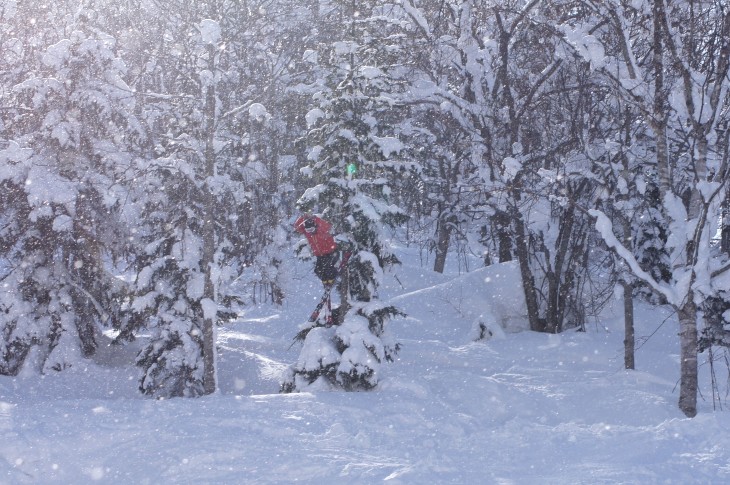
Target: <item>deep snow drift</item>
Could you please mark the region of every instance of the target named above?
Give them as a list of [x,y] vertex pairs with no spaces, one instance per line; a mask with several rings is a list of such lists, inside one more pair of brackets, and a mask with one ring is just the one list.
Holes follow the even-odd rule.
[[[307,263],[295,262],[295,277],[284,307],[252,307],[236,322],[219,329],[219,394],[198,399],[151,400],[138,394],[133,349],[103,348],[96,362],[55,375],[10,378],[0,377],[0,483],[348,483],[566,484],[585,483],[727,483],[730,479],[730,413],[713,409],[708,366],[703,364],[699,416],[689,420],[677,409],[678,344],[676,319],[663,310],[640,305],[637,309],[637,371],[623,371],[622,314],[609,311],[583,333],[571,331],[557,336],[518,331],[525,326],[517,270],[507,264],[460,274],[437,275],[420,266],[417,252],[401,249],[404,265],[388,276],[382,295],[408,313],[409,317],[392,322],[390,329],[402,346],[398,361],[383,366],[379,389],[365,393],[324,392],[282,395],[277,393],[282,373],[298,356],[301,346],[291,341],[319,296],[320,288]],[[473,342],[476,324],[481,320],[494,336],[489,341]],[[725,381],[724,365],[717,364],[718,380]]]

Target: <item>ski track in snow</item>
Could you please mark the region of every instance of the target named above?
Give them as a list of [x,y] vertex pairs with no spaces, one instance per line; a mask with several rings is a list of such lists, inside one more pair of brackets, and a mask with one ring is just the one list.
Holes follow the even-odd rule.
[[[149,400],[137,394],[135,369],[119,365],[94,365],[47,377],[0,378],[0,484],[79,483],[198,484],[202,483],[455,484],[566,484],[727,483],[730,479],[730,423],[728,411],[712,411],[712,402],[699,399],[700,415],[687,420],[676,407],[678,375],[676,329],[667,323],[637,354],[637,371],[623,371],[621,320],[611,314],[584,333],[569,332],[559,335],[512,333],[484,342],[469,342],[468,334],[478,309],[457,282],[473,287],[474,275],[457,276],[429,275],[415,265],[399,269],[399,282],[387,282],[384,291],[408,311],[410,317],[392,322],[392,329],[403,348],[395,362],[383,366],[381,384],[376,391],[359,393],[327,392],[281,395],[276,392],[283,372],[297,357],[301,345],[291,343],[319,290],[314,284],[306,287],[283,308],[256,307],[238,321],[219,328],[219,394],[196,399]],[[658,309],[638,306],[637,335],[649,335],[656,327]],[[131,362],[133,352],[113,357],[117,363]],[[703,369],[703,392],[709,393],[706,365]],[[515,293],[515,281],[505,281],[506,292]],[[450,299],[453,305],[443,305],[435,293]]]

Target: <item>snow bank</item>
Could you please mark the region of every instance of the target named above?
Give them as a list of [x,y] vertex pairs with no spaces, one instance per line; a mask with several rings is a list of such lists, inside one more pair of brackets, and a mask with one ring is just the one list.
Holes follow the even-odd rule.
[[[436,328],[439,338],[447,338],[452,342],[457,343],[473,337],[474,327],[479,321],[498,335],[501,330],[511,333],[528,330],[529,326],[519,270],[516,261],[494,265],[476,270],[453,279],[447,282],[405,293],[392,299],[391,302],[406,313],[411,327],[436,319],[444,324]],[[395,333],[413,337],[407,328],[402,331],[396,328]]]

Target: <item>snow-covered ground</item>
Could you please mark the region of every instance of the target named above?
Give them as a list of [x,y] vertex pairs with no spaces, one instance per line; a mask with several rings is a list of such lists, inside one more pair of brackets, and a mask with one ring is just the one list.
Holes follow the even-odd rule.
[[[410,315],[390,325],[402,348],[397,361],[382,367],[380,388],[368,393],[325,392],[281,395],[277,391],[283,371],[297,358],[300,347],[291,340],[317,300],[320,290],[308,264],[298,262],[290,298],[283,307],[253,307],[238,321],[219,329],[219,394],[197,399],[150,400],[138,394],[132,349],[104,348],[94,364],[43,377],[0,377],[0,483],[132,483],[137,484],[266,483],[559,484],[730,483],[730,412],[713,409],[707,364],[702,367],[703,384],[698,417],[689,420],[677,409],[678,345],[676,320],[659,308],[637,307],[637,337],[648,337],[637,353],[637,372],[623,370],[622,320],[617,312],[589,325],[587,332],[556,335],[514,332],[524,325],[516,268],[506,265],[466,273],[439,275],[419,266],[417,254],[403,248],[404,265],[388,276],[382,293]],[[495,336],[485,343],[470,340],[481,320]],[[718,370],[722,387],[728,375]]]

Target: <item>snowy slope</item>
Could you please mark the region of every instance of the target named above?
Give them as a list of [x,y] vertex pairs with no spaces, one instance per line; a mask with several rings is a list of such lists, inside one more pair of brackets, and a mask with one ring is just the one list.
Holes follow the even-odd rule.
[[[551,335],[518,332],[522,307],[515,269],[504,265],[463,274],[437,275],[419,266],[417,255],[403,248],[404,266],[388,277],[382,294],[410,314],[391,326],[403,347],[398,361],[383,367],[382,386],[373,393],[277,394],[282,371],[298,357],[299,345],[290,346],[299,324],[305,320],[320,290],[306,263],[298,263],[295,295],[282,307],[252,307],[238,321],[219,330],[221,393],[200,399],[148,400],[137,394],[135,370],[123,365],[134,357],[133,349],[106,349],[97,364],[46,377],[0,378],[0,483],[344,483],[572,484],[619,483],[728,483],[730,479],[730,413],[713,410],[709,385],[704,382],[699,416],[688,420],[677,408],[678,349],[676,321],[659,309],[638,306],[638,336],[651,336],[638,351],[636,372],[623,371],[621,319],[609,312],[601,322],[589,325],[588,332]],[[493,326],[495,337],[486,342],[471,342],[472,325],[480,319]],[[500,333],[496,324],[510,327]]]

